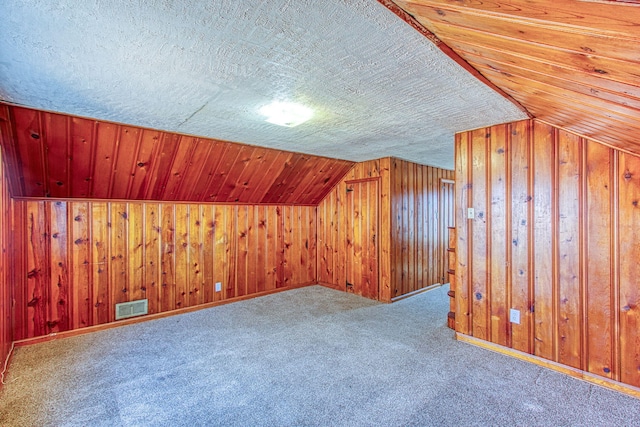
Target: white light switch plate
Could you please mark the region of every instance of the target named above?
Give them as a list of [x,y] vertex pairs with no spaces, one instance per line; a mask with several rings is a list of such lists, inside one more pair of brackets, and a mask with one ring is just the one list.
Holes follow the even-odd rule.
[[216,284],[215,282],[215,292],[220,292],[221,290],[222,285],[221,282],[217,282]]
[[510,321],[511,323],[520,324],[520,311],[516,309],[510,309]]
[[475,215],[474,208],[468,208],[467,217],[469,219],[474,219]]

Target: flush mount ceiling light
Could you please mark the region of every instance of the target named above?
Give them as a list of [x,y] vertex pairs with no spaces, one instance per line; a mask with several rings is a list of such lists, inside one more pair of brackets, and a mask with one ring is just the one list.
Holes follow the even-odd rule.
[[309,120],[313,115],[313,111],[309,108],[300,104],[291,102],[275,101],[260,108],[259,112],[263,115],[267,117],[266,121],[278,125],[288,127],[295,127]]

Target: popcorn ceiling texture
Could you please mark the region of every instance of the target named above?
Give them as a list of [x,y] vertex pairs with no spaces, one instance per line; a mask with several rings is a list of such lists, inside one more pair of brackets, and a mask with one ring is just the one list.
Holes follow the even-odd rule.
[[[7,0],[3,2],[3,22],[0,28],[0,99],[32,107],[153,128],[356,161],[391,156],[445,168],[453,169],[453,137],[456,132],[527,118],[518,108],[467,73],[425,38],[375,0],[303,1],[299,0],[139,1],[89,1]],[[302,102],[317,111],[310,121],[292,129],[266,123],[257,110],[274,99]]]

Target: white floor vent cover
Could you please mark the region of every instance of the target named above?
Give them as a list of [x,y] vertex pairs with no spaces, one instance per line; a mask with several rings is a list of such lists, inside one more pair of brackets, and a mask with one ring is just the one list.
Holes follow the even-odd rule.
[[116,304],[115,308],[116,308],[115,320],[118,320],[136,316],[143,315],[148,313],[148,299],[139,300]]

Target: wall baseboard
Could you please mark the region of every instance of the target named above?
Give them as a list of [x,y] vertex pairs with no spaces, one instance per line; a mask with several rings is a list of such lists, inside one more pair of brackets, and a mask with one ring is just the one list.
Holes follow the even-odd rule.
[[395,302],[426,292],[439,287],[443,286],[443,284],[441,283],[435,283],[437,284],[430,285],[420,289],[395,297],[391,299],[391,302]]
[[568,366],[536,356],[473,337],[457,332],[456,331],[455,336],[457,340],[515,358],[579,379],[606,388],[611,389],[636,398],[640,399],[640,388],[602,377]]
[[303,287],[315,285],[318,282],[309,282],[261,292],[198,305],[169,311],[141,316],[83,328],[59,332],[41,336],[14,341],[15,347],[29,345],[48,341],[82,335],[104,330],[133,324],[196,311],[204,309],[241,301]]

